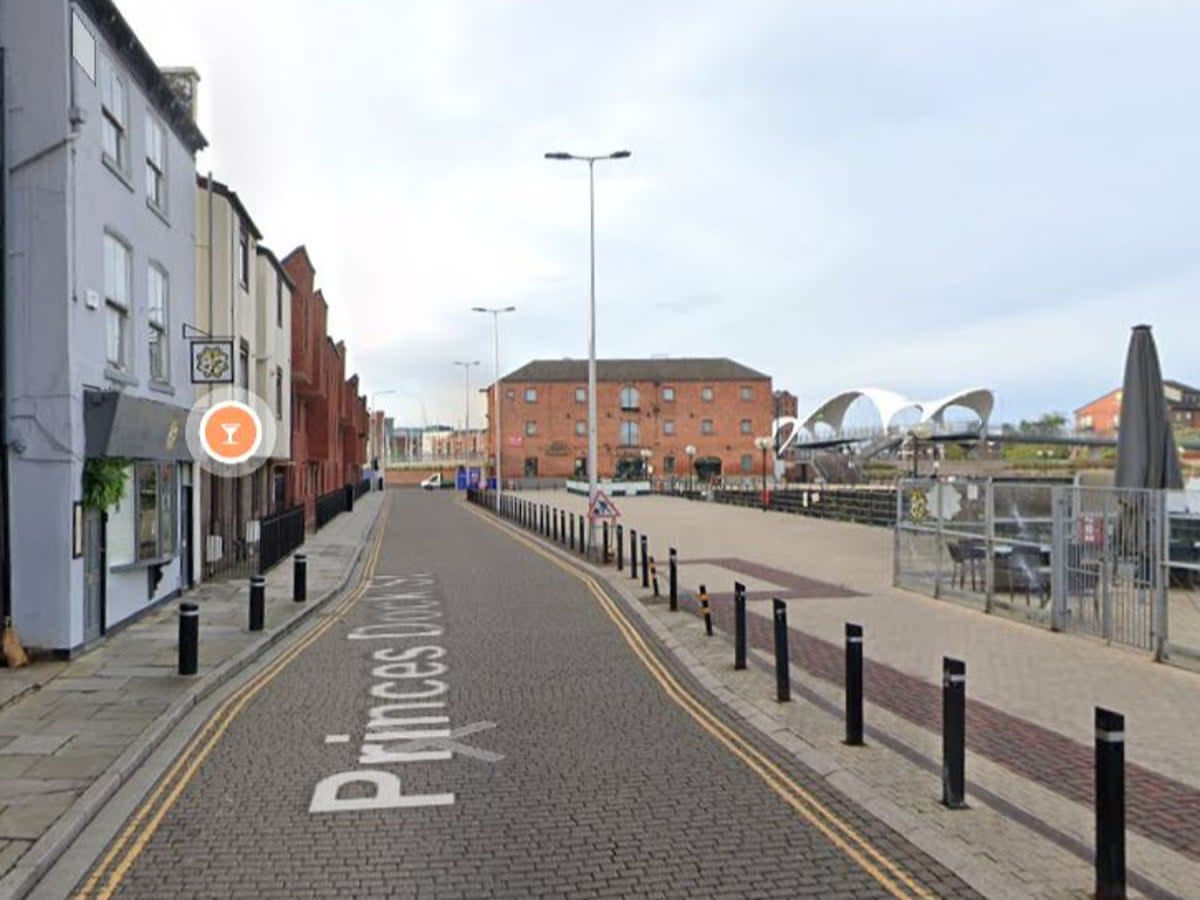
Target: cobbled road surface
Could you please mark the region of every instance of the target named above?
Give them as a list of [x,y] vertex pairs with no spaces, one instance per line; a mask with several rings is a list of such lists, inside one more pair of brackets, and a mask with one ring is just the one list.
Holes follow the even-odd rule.
[[[394,491],[371,587],[344,618],[281,672],[238,716],[123,876],[115,895],[123,898],[492,897],[889,897],[886,889],[806,821],[668,698],[582,583],[492,526],[450,493]],[[444,707],[403,714],[449,718],[450,741],[398,741],[385,750],[451,751],[452,758],[360,765],[371,708],[394,702],[369,693],[388,679],[373,676],[379,650],[397,656],[419,645],[440,647],[446,671],[433,680],[395,679],[390,691],[430,691],[445,682]],[[975,896],[953,875],[795,766],[788,769],[934,896]],[[404,796],[454,794],[449,805],[309,812],[315,786],[326,776],[365,769],[396,774]],[[420,603],[443,633],[433,636],[348,639],[355,629],[382,623],[382,602],[403,610],[405,602]],[[338,799],[373,797],[373,789],[350,783]],[[415,668],[428,673],[436,651],[425,651]],[[387,597],[398,592],[428,597],[409,601]]]

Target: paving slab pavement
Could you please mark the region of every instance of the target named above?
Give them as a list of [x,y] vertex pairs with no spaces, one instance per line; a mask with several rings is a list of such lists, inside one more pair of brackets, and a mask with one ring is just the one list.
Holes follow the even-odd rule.
[[[876,678],[867,677],[867,700],[886,699],[880,687],[890,681],[931,690],[939,682],[943,655],[967,661],[970,732],[986,745],[969,748],[968,772],[992,770],[996,792],[1024,801],[1044,819],[1088,824],[1094,705],[1125,712],[1132,835],[1192,865],[1200,860],[1197,829],[1200,782],[1200,676],[1153,662],[1148,657],[1074,635],[1064,635],[890,587],[892,536],[889,530],[665,497],[636,497],[619,501],[625,525],[649,536],[651,551],[662,564],[671,545],[680,553],[680,590],[695,592],[700,581],[689,569],[689,560],[699,561],[719,621],[723,596],[714,592],[712,560],[722,559],[729,583],[763,565],[853,591],[850,597],[794,596],[788,603],[796,668],[803,682],[837,699],[843,623],[853,621],[865,625],[868,667],[879,665]],[[935,751],[936,724],[908,709],[880,706],[885,713]],[[522,496],[580,513],[585,499],[560,492],[529,492]],[[769,635],[765,600],[751,600],[752,622]],[[1014,722],[1023,730],[1015,737],[996,730]],[[1035,746],[1022,744],[1031,734],[1041,742]],[[922,693],[898,688],[893,695]],[[1014,759],[1028,747],[1027,760]]]
[[259,633],[248,631],[248,582],[246,578],[220,579],[201,583],[181,597],[200,606],[199,675],[190,678],[177,675],[178,601],[165,603],[111,634],[104,642],[69,662],[36,663],[27,670],[0,670],[0,685],[12,674],[18,687],[0,693],[12,698],[0,707],[0,897],[20,896],[188,710],[319,609],[346,585],[377,521],[385,494],[374,491],[358,499],[352,512],[341,514],[319,531],[309,535],[299,551],[307,554],[308,601],[300,605],[292,600],[292,556],[284,560],[266,575],[265,628]]

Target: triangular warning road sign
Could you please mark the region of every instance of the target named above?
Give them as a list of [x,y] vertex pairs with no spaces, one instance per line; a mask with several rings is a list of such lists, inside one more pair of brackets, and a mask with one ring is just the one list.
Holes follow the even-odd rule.
[[615,519],[619,517],[620,513],[607,495],[602,491],[598,491],[593,501],[589,507],[588,513],[589,519]]

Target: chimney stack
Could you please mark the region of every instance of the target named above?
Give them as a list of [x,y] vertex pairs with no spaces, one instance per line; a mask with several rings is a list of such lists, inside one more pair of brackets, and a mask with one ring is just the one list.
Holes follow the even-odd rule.
[[172,67],[160,69],[161,73],[175,94],[182,102],[190,118],[195,122],[197,110],[196,101],[197,85],[200,80],[199,74],[193,67]]

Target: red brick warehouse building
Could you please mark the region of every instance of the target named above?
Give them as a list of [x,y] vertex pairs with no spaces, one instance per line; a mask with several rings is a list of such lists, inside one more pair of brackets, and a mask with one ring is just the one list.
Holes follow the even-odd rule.
[[[641,476],[648,468],[654,477],[687,477],[691,471],[686,447],[694,446],[697,477],[762,476],[762,456],[754,442],[756,437],[770,436],[775,409],[771,378],[731,359],[679,359],[597,360],[598,472],[601,478]],[[534,360],[501,379],[502,466],[505,479],[542,477],[555,478],[586,477],[587,442],[587,360]],[[488,447],[494,447],[494,391],[488,390]]]
[[286,256],[281,265],[294,285],[292,297],[292,464],[287,482],[287,505],[304,504],[308,526],[315,524],[315,500],[321,495],[359,481],[365,460],[368,421],[365,398],[358,393],[358,375],[345,379],[345,343],[335,342],[327,335],[328,305],[321,290],[315,290],[315,269],[303,245]]

